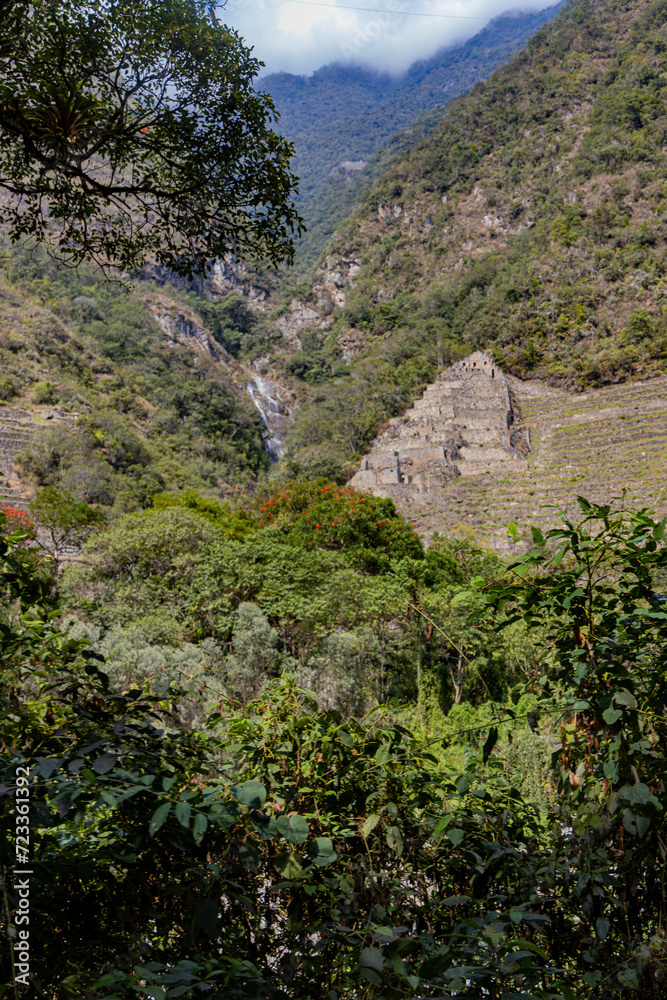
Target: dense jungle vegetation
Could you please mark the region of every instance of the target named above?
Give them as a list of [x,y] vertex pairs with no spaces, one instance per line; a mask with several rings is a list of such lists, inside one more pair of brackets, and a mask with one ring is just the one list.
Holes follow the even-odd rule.
[[[3,865],[11,864],[12,798],[18,767],[29,768],[33,846],[31,888],[31,997],[275,998],[444,996],[528,1000],[663,996],[665,974],[665,864],[666,570],[665,523],[644,512],[580,503],[581,519],[543,535],[534,528],[532,550],[509,567],[465,542],[444,542],[425,555],[409,527],[383,501],[313,484],[270,494],[250,513],[173,496],[100,536],[89,550],[101,588],[90,597],[91,623],[56,622],[53,585],[24,528],[5,524],[0,546],[2,606]],[[147,619],[109,632],[106,648],[91,624],[108,616],[111,593],[129,609],[132,577],[139,596],[153,590],[153,608],[186,622],[195,591],[178,609],[168,603],[178,576],[197,576],[211,619],[196,613],[187,627],[208,637],[166,654],[139,639]],[[367,614],[363,627],[326,633],[354,603]],[[437,703],[457,701],[456,680],[462,698],[445,719]],[[8,911],[19,906],[15,888],[5,886]],[[9,982],[11,941],[0,959]]]
[[[0,334],[0,401],[5,405],[31,408],[36,404],[80,415],[75,428],[55,423],[38,432],[19,464],[24,477],[40,487],[58,486],[88,503],[93,503],[116,514],[151,505],[152,497],[166,488],[216,491],[224,483],[229,487],[253,481],[257,473],[268,468],[261,417],[245,391],[246,373],[226,354],[243,355],[268,341],[270,328],[261,316],[251,315],[240,296],[206,307],[207,329],[185,301],[162,295],[155,283],[139,283],[131,293],[118,281],[106,281],[97,271],[82,264],[75,272],[47,256],[44,251],[25,247],[6,251],[3,260],[3,328]],[[169,334],[155,316],[182,323],[186,335],[180,339],[177,327]]]

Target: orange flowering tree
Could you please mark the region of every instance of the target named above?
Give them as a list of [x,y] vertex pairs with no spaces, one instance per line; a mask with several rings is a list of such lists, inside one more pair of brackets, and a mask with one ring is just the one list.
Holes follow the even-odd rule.
[[12,506],[6,503],[0,503],[0,511],[4,516],[0,527],[0,531],[6,535],[13,535],[20,532],[23,536],[22,541],[30,540],[34,540],[36,536],[35,526],[33,522],[26,511]]
[[392,559],[410,558],[421,559],[424,555],[422,543],[415,531],[398,512],[391,500],[361,493],[350,487],[335,485],[324,480],[308,481],[298,480],[264,494],[261,498],[258,511],[260,523],[281,528],[294,543],[313,549],[317,548],[341,551],[370,573],[386,572]]

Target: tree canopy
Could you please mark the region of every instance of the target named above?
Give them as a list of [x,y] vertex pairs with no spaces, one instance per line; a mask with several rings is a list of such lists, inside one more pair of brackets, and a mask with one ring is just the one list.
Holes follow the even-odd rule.
[[14,242],[29,236],[48,243],[73,264],[86,259],[134,272],[150,261],[187,276],[205,272],[209,261],[230,254],[262,257],[275,263],[292,257],[292,233],[299,228],[299,218],[290,201],[297,180],[288,168],[293,146],[271,130],[277,116],[271,97],[252,88],[261,65],[235,31],[219,23],[211,5],[201,0],[141,0],[128,4],[111,0],[39,0],[31,5],[5,0],[0,7],[0,168],[0,218]]
[[[545,623],[556,655],[539,683],[539,710],[529,712],[529,724],[552,734],[553,789],[543,803],[519,790],[498,748],[508,729],[518,735],[520,710],[495,704],[495,725],[477,728],[461,771],[451,773],[440,736],[424,742],[380,710],[361,722],[321,708],[288,677],[241,708],[224,697],[201,731],[177,731],[171,714],[181,696],[166,686],[115,692],[92,649],[54,624],[48,594],[33,572],[19,531],[0,537],[0,592],[10,613],[2,623],[0,845],[9,938],[16,941],[21,900],[12,874],[15,791],[29,786],[31,827],[30,989],[25,996],[110,1000],[206,996],[213,1000],[306,1000],[321,996],[391,1000],[445,996],[483,1000],[602,1000],[664,997],[665,739],[666,699],[665,524],[649,514],[582,502],[582,518],[535,539],[535,549],[514,563],[515,579],[475,591],[498,629],[518,616],[541,634]],[[0,956],[5,982],[13,980],[8,948]],[[265,634],[265,652],[272,656],[274,635]]]

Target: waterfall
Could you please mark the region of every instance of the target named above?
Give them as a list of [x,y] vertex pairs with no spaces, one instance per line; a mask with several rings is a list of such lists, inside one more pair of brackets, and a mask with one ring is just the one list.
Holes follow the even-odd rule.
[[253,402],[260,414],[266,429],[263,439],[265,449],[269,455],[272,463],[276,462],[283,456],[283,449],[281,439],[275,434],[274,429],[281,424],[285,416],[289,414],[289,410],[280,398],[277,386],[272,382],[255,374],[248,382],[246,388]]

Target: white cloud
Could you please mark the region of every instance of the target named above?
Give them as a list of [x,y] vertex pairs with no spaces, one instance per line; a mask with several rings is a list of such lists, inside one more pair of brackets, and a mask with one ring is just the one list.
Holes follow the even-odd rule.
[[[482,28],[488,19],[512,7],[512,0],[322,0],[322,3],[336,4],[336,8],[279,0],[229,0],[221,10],[221,19],[238,31],[248,44],[254,47],[254,55],[266,63],[265,73],[281,70],[294,73],[308,73],[330,62],[364,63],[395,73],[405,70],[414,60],[428,57],[439,49],[470,37]],[[524,0],[516,5],[525,10],[538,10],[550,5],[556,0]],[[346,9],[346,5],[383,9],[391,13],[365,12]],[[440,14],[455,15],[447,19],[419,14]]]

